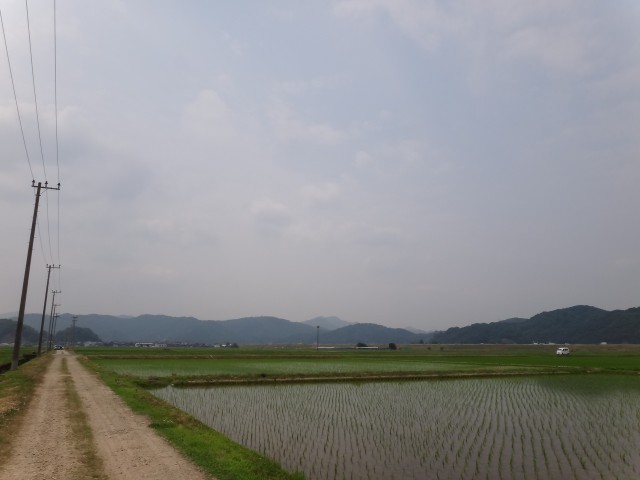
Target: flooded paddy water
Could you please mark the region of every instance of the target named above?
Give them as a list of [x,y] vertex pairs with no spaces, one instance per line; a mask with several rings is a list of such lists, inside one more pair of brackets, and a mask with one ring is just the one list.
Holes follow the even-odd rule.
[[275,460],[288,470],[304,472],[307,479],[460,479],[540,479],[640,479],[640,377],[619,375],[558,375],[554,376],[364,383],[301,384],[191,388],[166,387],[153,393],[235,441]]

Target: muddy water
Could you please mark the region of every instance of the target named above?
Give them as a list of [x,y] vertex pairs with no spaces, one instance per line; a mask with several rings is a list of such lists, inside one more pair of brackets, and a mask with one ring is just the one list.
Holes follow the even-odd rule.
[[477,479],[585,479],[640,478],[640,378],[631,376],[574,376],[424,381],[418,382],[257,386],[180,389],[170,387],[153,392],[239,443],[274,459],[291,471],[303,471],[308,479],[425,479]]

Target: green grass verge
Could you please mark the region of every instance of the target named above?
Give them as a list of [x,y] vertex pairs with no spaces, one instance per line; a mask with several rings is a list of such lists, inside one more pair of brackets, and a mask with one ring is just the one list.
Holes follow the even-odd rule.
[[30,361],[22,365],[16,371],[10,371],[0,375],[0,458],[4,458],[11,446],[10,442],[13,432],[18,428],[21,417],[29,403],[35,389],[41,380],[51,360],[51,355],[46,355]]
[[292,474],[282,469],[279,464],[255,452],[233,442],[225,436],[211,429],[187,414],[155,397],[149,392],[136,384],[133,378],[117,374],[82,358],[83,363],[89,368],[97,372],[102,380],[125,401],[132,410],[148,417],[151,426],[187,457],[206,472],[221,480],[300,480],[305,478],[301,473]]

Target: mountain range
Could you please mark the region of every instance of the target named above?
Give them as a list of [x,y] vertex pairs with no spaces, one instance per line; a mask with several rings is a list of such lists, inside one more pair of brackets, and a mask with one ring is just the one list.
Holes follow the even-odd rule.
[[[392,328],[370,323],[350,323],[335,317],[317,317],[301,323],[271,316],[251,317],[223,321],[201,320],[191,317],[173,317],[162,315],[143,315],[135,317],[123,317],[93,314],[78,316],[77,326],[89,329],[105,342],[125,343],[142,342],[204,344],[227,343],[250,344],[316,344],[339,344],[352,345],[358,343],[377,344],[398,343],[402,344],[415,343],[568,343],[640,343],[640,307],[623,310],[606,311],[592,306],[581,305],[538,314],[530,318],[513,318],[491,323],[477,323],[464,327],[453,327],[444,331],[430,332],[417,332],[401,328]],[[31,338],[33,333],[27,326],[39,329],[42,315],[30,314],[25,316],[25,330]],[[69,327],[73,315],[63,314],[59,318],[57,327],[59,331]],[[4,335],[5,341],[9,334],[8,330]]]
[[606,342],[611,343],[640,343],[640,307],[623,310],[606,311],[592,306],[580,305],[573,307],[540,313],[528,319],[514,318],[492,323],[479,323],[460,328],[454,327],[442,332],[435,332],[431,339],[432,342],[449,344],[454,343],[559,343],[590,344]]
[[[318,339],[320,343],[341,344],[372,343],[376,344],[428,342],[431,334],[416,334],[404,329],[396,329],[373,324],[352,324],[335,317],[319,317],[303,322],[295,322],[271,316],[251,317],[223,321],[201,320],[192,317],[173,317],[162,315],[143,315],[136,317],[124,317],[92,314],[78,316],[77,325],[91,330],[104,342],[126,343],[141,342],[204,344],[227,343],[250,344],[315,344]],[[39,329],[41,315],[28,313],[25,317],[25,325]],[[68,328],[71,323],[72,315],[64,314],[58,318],[57,330]]]

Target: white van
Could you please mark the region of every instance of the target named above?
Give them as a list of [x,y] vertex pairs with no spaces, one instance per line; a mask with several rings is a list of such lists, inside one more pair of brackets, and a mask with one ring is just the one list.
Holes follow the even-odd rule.
[[556,354],[557,355],[569,355],[570,353],[570,352],[569,348],[565,347],[561,347],[557,349]]

